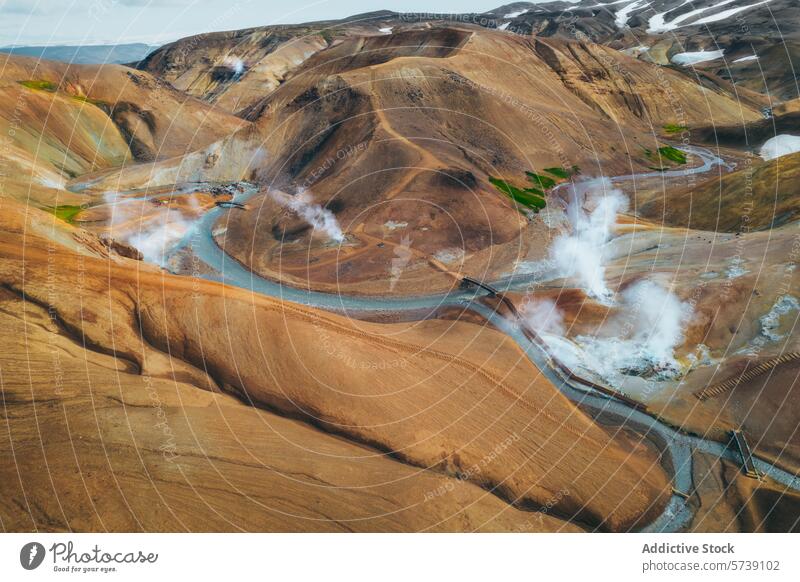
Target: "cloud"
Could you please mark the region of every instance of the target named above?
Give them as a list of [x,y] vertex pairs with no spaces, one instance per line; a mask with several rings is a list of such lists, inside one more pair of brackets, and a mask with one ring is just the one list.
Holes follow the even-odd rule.
[[45,6],[40,2],[32,2],[29,0],[5,0],[0,6],[0,13],[7,14],[23,15],[44,14],[45,12]]

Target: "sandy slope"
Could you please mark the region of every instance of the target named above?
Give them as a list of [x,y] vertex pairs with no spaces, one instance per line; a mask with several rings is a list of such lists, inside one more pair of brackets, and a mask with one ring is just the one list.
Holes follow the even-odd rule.
[[[243,484],[267,467],[238,467],[252,437],[246,423],[271,422],[276,414],[304,422],[278,419],[287,449],[273,453],[286,459],[283,471],[305,473],[317,463],[290,453],[295,446],[316,451],[324,444],[362,452],[373,468],[387,464],[397,479],[418,473],[420,480],[366,510],[369,515],[405,506],[415,490],[417,497],[460,474],[459,496],[436,495],[437,513],[411,511],[409,519],[363,521],[361,529],[440,527],[451,529],[480,526],[499,506],[498,498],[532,510],[557,497],[552,516],[574,517],[592,527],[623,529],[658,513],[669,488],[657,459],[643,442],[598,427],[558,393],[502,334],[467,323],[375,324],[354,321],[202,281],[167,275],[127,259],[81,255],[47,239],[53,218],[32,209],[26,222],[21,207],[9,201],[4,208],[1,239],[4,317],[15,332],[3,334],[5,415],[12,437],[2,467],[10,477],[31,449],[47,458],[51,482],[28,472],[26,494],[36,501],[42,527],[87,529],[100,523],[62,515],[51,502],[72,508],[87,503],[93,488],[122,478],[128,493],[144,504],[157,501],[163,479],[168,497],[201,495],[187,490],[198,478],[198,491],[218,490],[215,462],[209,470],[209,450],[217,450]],[[147,398],[161,400],[181,457],[191,459],[188,467],[169,463],[152,450],[142,460],[130,440],[155,451],[163,440],[156,425],[160,412],[148,408]],[[306,516],[316,508],[337,521],[356,517],[351,502],[329,505],[324,495],[309,496],[303,491],[284,493],[284,503]],[[319,480],[356,486],[372,483],[362,464],[339,461],[321,464]],[[132,510],[146,530],[182,527],[164,512]],[[211,497],[229,512],[245,512],[251,501],[224,488]],[[3,519],[12,529],[27,528],[25,506],[5,506]],[[273,529],[305,528],[308,523],[289,520],[270,522],[251,519],[246,527]],[[507,529],[531,516],[512,510],[484,527]],[[221,390],[275,412],[259,412],[207,391]],[[191,529],[228,528],[221,519],[194,517]],[[443,525],[436,522],[459,512],[462,499],[475,499],[476,508]],[[92,468],[79,473],[63,453],[71,449]],[[534,529],[554,529],[562,525],[551,518],[536,518]],[[98,520],[123,501],[121,496],[98,511]],[[59,494],[45,505],[42,496],[49,486]],[[130,516],[107,527],[133,528]],[[256,438],[261,456],[282,442],[265,445]],[[152,489],[133,485],[150,479],[156,482]],[[401,362],[389,373],[375,371]],[[487,497],[476,485],[494,491]],[[64,434],[75,429],[72,442]]]
[[[61,188],[76,176],[138,161],[149,161],[181,155],[215,141],[248,124],[242,120],[179,92],[148,74],[117,65],[75,65],[2,54],[0,62],[0,129],[10,138],[3,146],[1,156],[8,179],[24,185],[31,181],[54,189]],[[72,201],[66,193],[66,203]]]

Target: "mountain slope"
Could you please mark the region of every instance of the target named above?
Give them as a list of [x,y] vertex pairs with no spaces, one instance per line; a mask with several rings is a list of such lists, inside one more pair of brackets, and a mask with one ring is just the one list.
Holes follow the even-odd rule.
[[668,198],[659,198],[640,207],[639,211],[642,216],[666,225],[718,232],[738,232],[754,230],[769,230],[797,220],[800,213],[800,154],[791,154],[766,162],[756,160],[739,170],[703,184],[698,187],[671,192]]
[[543,36],[581,37],[619,49],[629,50],[642,59],[668,66],[678,54],[686,53],[722,51],[724,58],[715,58],[692,65],[689,69],[715,73],[719,77],[733,81],[738,85],[770,96],[773,101],[789,100],[799,96],[795,72],[799,64],[800,34],[797,3],[792,0],[767,0],[755,2],[750,0],[619,0],[615,2],[601,3],[591,0],[583,0],[579,4],[566,5],[561,2],[539,4],[517,3],[510,14],[500,9],[489,13],[494,19],[489,26],[503,27],[519,34]]
[[[54,152],[39,151],[51,161],[60,156],[65,158],[61,163],[68,178],[99,168],[122,164],[127,152],[136,160],[147,161],[180,155],[214,141],[246,125],[243,121],[184,95],[148,74],[117,65],[73,65],[10,55],[5,57],[0,82],[4,106],[2,118],[6,127],[14,126],[16,140],[37,140],[46,133],[54,134],[43,139],[45,147],[52,147],[50,142],[62,140],[61,145],[53,144]],[[19,151],[38,151],[27,143],[13,146]],[[91,146],[96,143],[101,144],[94,152]]]
[[[42,467],[50,473],[49,486],[38,469],[20,480],[37,510],[29,514],[43,529],[93,529],[107,517],[109,529],[208,529],[202,515],[224,530],[238,522],[248,529],[345,529],[352,518],[352,529],[506,529],[518,526],[525,513],[511,507],[500,515],[497,498],[527,511],[551,504],[547,517],[536,516],[529,528],[560,529],[559,516],[604,529],[627,529],[658,514],[669,495],[668,482],[648,444],[596,424],[556,390],[503,334],[470,323],[382,324],[360,322],[202,280],[166,275],[156,268],[103,252],[85,233],[59,224],[50,216],[7,200],[0,221],[0,275],[4,322],[19,334],[2,334],[3,408],[13,438],[0,463],[6,477],[15,474],[14,457],[33,447],[42,452],[25,461],[25,468]],[[281,513],[273,523],[252,516],[226,524],[211,508],[235,516],[265,505]],[[25,511],[3,502],[1,515],[7,527],[26,528]],[[255,436],[247,429],[280,431],[248,449],[246,443]],[[221,391],[271,412],[262,414],[213,393]],[[265,473],[277,488],[261,494],[251,486]],[[105,484],[120,493],[92,501],[91,491]],[[40,433],[31,419],[36,410],[54,423]],[[86,436],[71,456],[63,454],[71,435]],[[393,365],[392,375],[375,376],[372,365]],[[186,509],[209,490],[208,508]],[[48,493],[52,501],[64,500],[69,512],[59,512],[57,503],[37,501]],[[436,492],[453,488],[450,476],[463,480],[453,496]],[[134,506],[117,513],[126,494],[134,495]],[[331,486],[344,488],[340,502],[331,502]],[[55,247],[59,260],[51,265],[46,258]],[[53,239],[55,230],[70,243],[68,247]],[[386,511],[403,510],[402,517],[386,516]],[[324,345],[334,346],[338,354],[330,355]],[[555,495],[567,485],[570,495]],[[287,487],[277,485],[289,475]]]
[[352,37],[386,36],[403,31],[445,26],[471,26],[502,30],[506,34],[593,42],[626,52],[646,61],[669,66],[677,54],[721,50],[726,58],[706,61],[689,67],[675,66],[690,77],[712,75],[725,91],[735,95],[731,80],[741,89],[770,94],[770,101],[787,100],[798,96],[794,72],[800,32],[797,24],[798,8],[791,0],[771,0],[755,3],[748,0],[669,0],[623,0],[607,3],[584,0],[580,3],[552,2],[540,4],[517,2],[480,14],[443,15],[419,13],[374,12],[340,20],[279,27],[264,27],[185,38],[160,48],[141,63],[140,67],[199,97],[216,103],[240,114],[261,97],[278,87],[312,54]]
[[[494,275],[531,246],[545,249],[540,236],[521,236],[532,223],[488,179],[497,175],[517,185],[527,182],[525,171],[578,166],[586,174],[625,174],[652,166],[646,152],[664,146],[661,126],[679,121],[697,126],[711,118],[728,125],[756,120],[761,113],[720,90],[707,90],[680,73],[662,69],[598,45],[554,39],[530,39],[475,27],[432,26],[376,35],[347,37],[309,57],[285,82],[244,112],[254,125],[186,157],[149,166],[127,168],[98,180],[79,181],[91,191],[150,187],[202,180],[224,182],[246,179],[293,194],[302,189],[333,213],[350,238],[342,251],[311,235],[311,230],[266,194],[252,200],[249,209],[230,215],[225,236],[226,250],[257,272],[304,286],[309,280],[318,288],[384,293],[390,279],[387,265],[410,235],[413,259],[398,289],[444,289],[453,284],[453,278],[430,264],[429,257],[451,257],[452,268]],[[308,251],[313,256],[314,270],[307,269]],[[464,253],[465,265],[453,253]]]

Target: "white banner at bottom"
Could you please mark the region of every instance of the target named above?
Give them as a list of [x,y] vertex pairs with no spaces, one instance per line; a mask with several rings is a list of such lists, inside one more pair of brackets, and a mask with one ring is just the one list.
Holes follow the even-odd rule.
[[453,580],[458,581],[576,579],[577,575],[597,580],[667,579],[674,580],[800,580],[798,537],[790,534],[350,534],[4,534],[0,536],[0,580],[143,580],[184,579],[188,575],[198,575],[203,579],[238,580],[254,576],[269,580],[380,581]]

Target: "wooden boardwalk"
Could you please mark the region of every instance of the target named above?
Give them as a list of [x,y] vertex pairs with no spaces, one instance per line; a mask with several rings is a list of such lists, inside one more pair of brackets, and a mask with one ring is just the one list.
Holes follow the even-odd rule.
[[742,461],[742,465],[745,475],[752,478],[759,479],[761,478],[761,474],[755,466],[751,449],[743,431],[739,430],[736,430],[731,432],[731,439],[738,450]]
[[800,359],[800,352],[791,352],[775,358],[770,359],[750,369],[749,364],[741,374],[733,377],[725,381],[694,392],[694,396],[702,401],[721,395],[729,391],[741,383],[750,381],[760,375],[765,373],[778,366],[792,361]]

